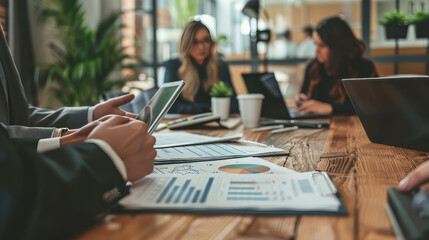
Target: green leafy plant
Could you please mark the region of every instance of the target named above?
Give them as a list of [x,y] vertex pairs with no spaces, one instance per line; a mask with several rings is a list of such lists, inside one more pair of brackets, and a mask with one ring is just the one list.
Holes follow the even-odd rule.
[[194,19],[191,18],[196,15],[198,7],[201,1],[197,0],[170,0],[170,3],[174,4],[177,7],[174,9],[176,12],[176,21],[177,27],[183,29],[187,24],[189,22]]
[[422,22],[429,21],[429,12],[425,12],[420,10],[415,12],[414,12],[413,16],[410,19],[410,23],[413,24]]
[[379,24],[384,25],[397,25],[399,26],[404,25],[408,25],[409,23],[409,17],[404,12],[400,11],[397,11],[395,8],[395,10],[391,12],[387,12],[383,13],[384,20],[380,20],[379,23]]
[[211,89],[210,94],[210,96],[215,97],[229,97],[233,95],[232,89],[227,86],[223,81],[221,81],[219,82],[214,84]]
[[40,79],[42,85],[49,83],[56,83],[50,85],[54,88],[57,99],[64,105],[72,106],[93,105],[97,103],[100,95],[124,84],[125,79],[120,79],[114,80],[109,78],[114,71],[125,68],[133,68],[130,66],[122,66],[123,60],[137,60],[124,53],[124,49],[121,45],[121,38],[119,32],[123,26],[119,23],[121,12],[113,13],[101,21],[95,29],[92,29],[85,24],[85,16],[81,5],[78,0],[40,0],[40,16],[42,21],[46,22],[48,21],[54,24],[55,32],[58,39],[57,43],[51,42],[49,46],[55,58],[54,63],[43,63],[39,65],[42,73]]
[[225,47],[228,45],[228,39],[226,35],[220,34],[213,40],[220,46]]

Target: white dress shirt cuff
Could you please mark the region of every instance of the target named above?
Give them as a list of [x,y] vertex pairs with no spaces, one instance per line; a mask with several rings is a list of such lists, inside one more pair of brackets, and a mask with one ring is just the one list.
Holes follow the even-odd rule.
[[54,138],[51,138],[41,139],[38,141],[37,148],[37,152],[40,153],[56,149],[60,147],[60,138],[58,137]]
[[83,141],[89,143],[94,143],[98,145],[112,160],[112,161],[123,178],[125,180],[127,179],[127,175],[125,166],[121,159],[117,154],[110,146],[109,144],[102,140],[96,139],[91,139]]
[[88,112],[87,118],[88,122],[89,123],[93,121],[93,114],[95,107],[96,106],[91,106],[93,107],[89,107]]

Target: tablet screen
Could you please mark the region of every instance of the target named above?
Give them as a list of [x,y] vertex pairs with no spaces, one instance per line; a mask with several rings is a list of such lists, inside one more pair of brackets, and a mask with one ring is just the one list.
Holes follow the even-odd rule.
[[179,81],[170,83],[163,84],[140,113],[137,117],[137,119],[142,121],[146,123],[148,127],[148,133],[151,134],[156,128],[161,121],[164,116],[168,111],[174,102],[180,94],[184,86],[184,81]]

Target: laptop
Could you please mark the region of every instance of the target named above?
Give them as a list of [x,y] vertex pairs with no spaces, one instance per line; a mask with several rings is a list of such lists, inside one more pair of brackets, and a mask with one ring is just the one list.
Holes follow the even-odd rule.
[[429,152],[429,76],[402,76],[398,77],[341,79],[358,115],[368,137],[372,142],[414,149]]
[[264,98],[262,107],[261,116],[264,117],[278,119],[297,119],[316,118],[320,118],[327,117],[327,115],[309,114],[295,113],[295,108],[288,108],[285,102],[283,95],[280,90],[278,83],[275,77],[274,73],[243,73],[242,76],[248,91],[248,93],[259,93],[263,94],[265,98]]

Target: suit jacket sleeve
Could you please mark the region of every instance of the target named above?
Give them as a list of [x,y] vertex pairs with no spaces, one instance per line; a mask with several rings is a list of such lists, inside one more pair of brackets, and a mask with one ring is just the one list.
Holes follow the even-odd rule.
[[[52,129],[33,129],[33,138],[40,138],[50,136],[54,127],[58,127],[79,128],[87,123],[88,119],[88,107],[70,108],[63,108],[56,110],[50,110],[34,107],[28,104],[20,77],[9,49],[6,40],[2,31],[0,31],[0,62],[1,66],[0,71],[0,75],[5,81],[7,86],[3,86],[0,81],[1,88],[6,87],[8,98],[2,98],[0,94],[0,122],[6,125],[41,127],[49,127]],[[17,127],[12,127],[14,128],[9,130],[11,137],[22,137],[28,129]]]
[[[39,139],[29,138],[17,138],[13,140],[20,144],[20,147],[31,148],[29,149],[37,150],[38,143]],[[6,126],[4,124],[0,123],[0,134],[1,134],[8,137],[9,136],[8,129],[4,127]]]
[[88,111],[89,107],[64,107],[57,110],[52,110],[40,108],[29,105],[28,109],[29,113],[29,125],[35,127],[60,127],[75,128],[79,128],[83,126],[88,123]]
[[11,138],[34,138],[39,139],[44,138],[48,138],[52,137],[52,135],[54,128],[52,127],[31,127],[15,125],[6,125],[0,122],[0,125],[4,128],[5,128]]
[[22,148],[17,143],[13,143],[1,133],[0,136],[0,239],[61,239],[72,236],[90,225],[99,216],[117,203],[119,199],[128,194],[125,182],[109,157],[96,144],[86,143],[67,146],[44,154],[38,154],[30,149]]

